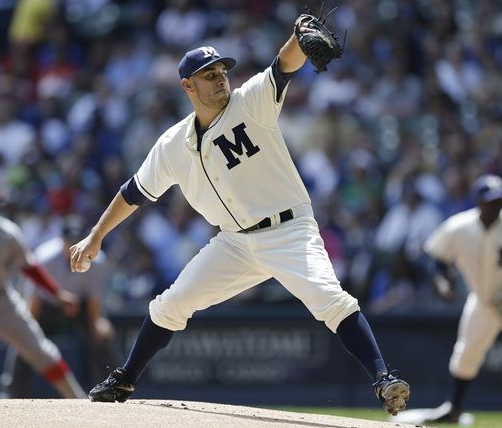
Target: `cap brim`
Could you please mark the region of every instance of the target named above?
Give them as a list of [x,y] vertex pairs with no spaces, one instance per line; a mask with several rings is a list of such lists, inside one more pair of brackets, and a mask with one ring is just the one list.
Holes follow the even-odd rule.
[[493,190],[486,192],[485,193],[481,195],[479,199],[483,202],[491,202],[500,199],[502,199],[502,189],[493,189]]
[[236,64],[236,60],[234,58],[228,57],[220,57],[222,58],[217,58],[205,64],[201,67],[193,72],[190,76],[191,76],[207,67],[212,64],[218,62],[220,62],[224,64],[227,70],[229,70],[233,68]]

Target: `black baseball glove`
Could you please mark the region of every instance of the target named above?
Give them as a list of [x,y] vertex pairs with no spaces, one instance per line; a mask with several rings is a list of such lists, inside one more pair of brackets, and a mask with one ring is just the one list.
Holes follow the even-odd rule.
[[[314,66],[317,72],[322,72],[327,70],[327,65],[334,59],[339,59],[343,54],[345,42],[345,36],[343,46],[340,45],[338,36],[336,36],[326,27],[325,22],[327,18],[336,8],[329,12],[323,20],[322,13],[322,7],[319,19],[310,13],[301,14],[297,19],[295,23],[294,30],[300,47],[302,51],[309,59]],[[307,29],[301,31],[300,29],[302,26]]]

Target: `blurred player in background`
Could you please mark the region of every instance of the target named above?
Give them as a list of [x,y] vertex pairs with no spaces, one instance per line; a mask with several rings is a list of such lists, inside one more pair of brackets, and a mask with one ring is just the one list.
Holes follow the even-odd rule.
[[457,340],[448,366],[453,380],[453,393],[451,399],[432,411],[424,422],[445,422],[458,423],[462,411],[467,387],[477,375],[488,351],[502,329],[502,179],[495,175],[483,175],[474,183],[473,192],[478,207],[454,215],[441,224],[425,243],[425,251],[436,260],[436,268],[435,285],[439,293],[446,301],[455,300],[451,267],[455,266],[460,271],[469,289],[469,293],[460,320]]
[[32,280],[38,287],[42,288],[50,294],[64,312],[71,314],[75,313],[76,305],[76,297],[71,293],[61,288],[53,277],[37,262],[29,249],[25,246],[22,232],[16,224],[4,217],[0,217],[0,338],[15,348],[20,355],[33,369],[47,380],[63,398],[84,398],[85,394],[55,344],[47,339],[39,325],[28,310],[26,303],[11,283],[14,277],[21,273]]
[[[31,312],[47,335],[56,334],[66,334],[78,339],[83,372],[82,381],[86,388],[108,374],[108,366],[116,366],[117,360],[113,347],[113,341],[115,333],[112,325],[103,312],[102,302],[104,293],[110,279],[109,269],[107,267],[105,254],[101,251],[95,259],[93,269],[80,275],[71,272],[69,265],[70,249],[86,231],[83,218],[73,215],[65,218],[63,222],[62,236],[53,238],[38,247],[35,252],[38,260],[61,285],[65,289],[77,297],[79,308],[75,313],[66,313],[43,293],[36,293],[32,296],[31,305]],[[12,397],[25,398],[31,395],[32,374],[25,362],[18,355],[13,363],[12,385],[9,391]]]

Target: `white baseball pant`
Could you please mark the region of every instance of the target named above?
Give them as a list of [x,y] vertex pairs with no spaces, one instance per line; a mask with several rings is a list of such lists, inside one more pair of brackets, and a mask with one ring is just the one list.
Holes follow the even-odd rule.
[[492,307],[481,302],[474,293],[470,293],[464,307],[459,324],[458,335],[450,361],[449,366],[450,373],[455,377],[466,380],[472,379],[476,377],[484,361],[486,354],[494,342],[502,328],[502,319],[496,310]]
[[317,320],[325,322],[329,329],[335,332],[341,321],[360,309],[357,300],[341,288],[326,251],[310,206],[302,205],[293,209],[294,218],[278,225],[246,234],[242,233],[222,231],[209,242],[187,265],[171,287],[151,301],[149,308],[151,319],[156,325],[175,331],[184,329],[188,320],[195,311],[204,309],[228,299],[270,278],[274,277],[295,296],[303,302]]

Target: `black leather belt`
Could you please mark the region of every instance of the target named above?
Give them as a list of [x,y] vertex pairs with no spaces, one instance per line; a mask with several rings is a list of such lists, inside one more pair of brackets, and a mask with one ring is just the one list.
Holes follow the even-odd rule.
[[[258,223],[245,229],[238,231],[240,233],[246,233],[250,232],[269,227],[273,224],[270,217],[267,217]],[[290,220],[294,218],[292,209],[289,209],[279,213],[280,221],[280,223],[282,223]]]

